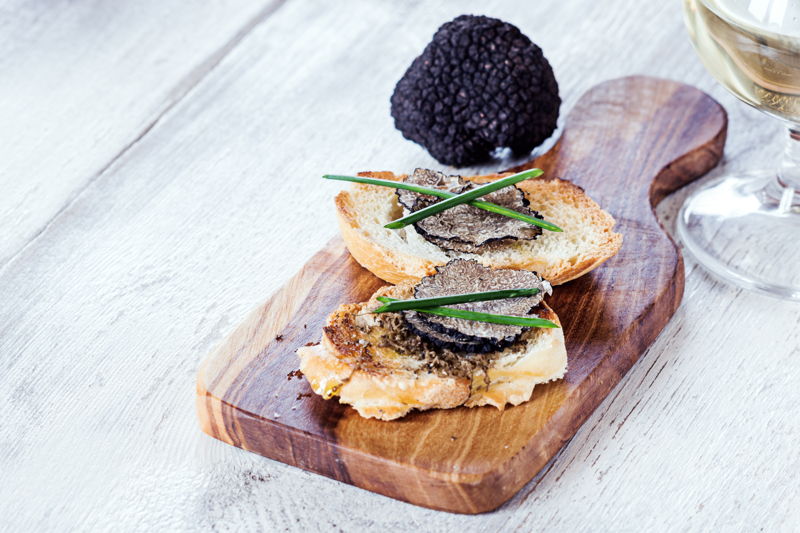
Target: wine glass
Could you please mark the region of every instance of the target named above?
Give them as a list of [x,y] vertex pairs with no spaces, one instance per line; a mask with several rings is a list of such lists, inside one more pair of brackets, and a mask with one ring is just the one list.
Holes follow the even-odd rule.
[[744,102],[781,121],[789,130],[782,162],[774,168],[721,177],[703,186],[688,197],[681,209],[677,224],[678,234],[688,251],[710,272],[739,286],[786,299],[800,300],[800,0],[684,0],[684,16],[694,46],[705,66],[727,89]]

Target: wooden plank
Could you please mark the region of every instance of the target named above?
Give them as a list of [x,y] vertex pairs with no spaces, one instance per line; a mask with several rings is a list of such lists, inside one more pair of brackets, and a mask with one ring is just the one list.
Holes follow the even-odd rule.
[[116,159],[156,124],[166,112],[201,80],[251,27],[273,11],[281,0],[200,2],[148,1],[138,2],[31,2],[15,0],[0,7],[0,70],[4,81],[0,85],[0,190],[0,227],[5,228],[0,239],[0,267],[41,231],[88,184],[106,172]]
[[[605,82],[590,90],[571,111],[562,137],[550,151],[520,169],[540,166],[547,176],[574,180],[621,221],[615,230],[627,237],[620,255],[593,273],[559,288],[548,301],[564,323],[570,370],[563,380],[537,388],[529,402],[502,411],[492,408],[439,410],[409,415],[397,423],[363,419],[352,408],[311,395],[307,381],[286,379],[298,367],[296,348],[319,340],[327,315],[341,304],[364,301],[384,283],[354,262],[339,238],[320,251],[279,293],[257,309],[205,361],[198,375],[198,415],[204,432],[230,444],[379,493],[427,507],[464,513],[485,512],[507,501],[549,461],[659,334],[681,301],[684,283],[682,258],[653,215],[652,208],[666,194],[709,171],[721,159],[728,120],[723,109],[703,93],[688,86],[655,78],[631,77]],[[538,199],[529,197],[534,210]]]
[[[512,500],[490,515],[466,516],[421,509],[237,450],[199,432],[193,403],[196,368],[202,357],[252,309],[287,281],[336,232],[333,211],[324,207],[338,187],[318,183],[321,172],[439,166],[392,128],[387,99],[396,80],[441,23],[463,12],[485,13],[513,21],[542,46],[556,71],[567,111],[592,84],[628,73],[647,73],[699,85],[726,106],[731,122],[724,170],[744,168],[754,160],[771,161],[780,151],[780,126],[738,102],[711,79],[694,56],[683,27],[679,2],[485,2],[433,3],[350,1],[347,8],[316,1],[289,2],[249,35],[216,69],[101,177],[84,190],[29,247],[0,272],[0,401],[5,407],[0,436],[0,529],[276,530],[497,531],[658,529],[769,530],[800,522],[796,488],[798,426],[795,422],[800,312],[795,305],[752,296],[712,280],[690,262],[684,301],[671,323],[558,456]],[[661,221],[672,221],[683,192],[663,204]]]

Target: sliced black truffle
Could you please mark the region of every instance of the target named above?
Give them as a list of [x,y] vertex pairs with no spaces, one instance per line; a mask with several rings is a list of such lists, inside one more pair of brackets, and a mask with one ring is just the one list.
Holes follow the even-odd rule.
[[[486,245],[506,243],[513,240],[533,240],[542,233],[542,229],[522,221],[480,209],[466,204],[462,204],[422,220],[414,224],[415,229],[427,240],[446,250],[470,253],[481,253],[491,248]],[[448,176],[440,172],[418,168],[405,181],[433,188],[445,189],[457,193],[476,187],[474,183],[465,181],[459,176]],[[529,203],[523,192],[515,186],[510,186],[486,195],[482,199],[533,217],[542,218],[537,212],[529,208]],[[440,201],[440,198],[408,191],[398,190],[398,201],[411,213]]]
[[494,346],[490,343],[462,335],[457,332],[451,333],[437,329],[439,325],[431,324],[424,319],[427,315],[411,311],[408,311],[403,313],[408,327],[416,334],[436,346],[465,353],[485,353],[494,350]]
[[[405,182],[430,188],[440,189],[459,194],[467,190],[467,184],[460,176],[454,175],[447,175],[441,172],[427,169],[417,168],[412,175],[405,178]],[[397,189],[396,193],[400,204],[411,212],[441,200],[440,198],[433,196],[421,194],[412,191]]]
[[457,166],[471,165],[488,159],[495,149],[507,147],[517,154],[526,154],[550,136],[556,128],[560,102],[557,83],[551,67],[540,48],[513,25],[498,19],[482,16],[462,15],[440,27],[422,53],[415,59],[397,84],[391,99],[391,114],[404,137],[424,146],[440,163]]
[[[551,290],[550,285],[535,273],[530,271],[488,268],[473,260],[455,259],[437,270],[435,275],[423,278],[415,288],[415,298],[427,298],[455,294],[519,288],[537,288],[541,291],[536,296],[459,304],[451,307],[474,311],[519,316],[528,315]],[[404,310],[404,315],[411,329],[434,345],[468,353],[483,353],[501,349],[515,342],[526,328],[520,326],[493,324],[449,317],[444,317]]]

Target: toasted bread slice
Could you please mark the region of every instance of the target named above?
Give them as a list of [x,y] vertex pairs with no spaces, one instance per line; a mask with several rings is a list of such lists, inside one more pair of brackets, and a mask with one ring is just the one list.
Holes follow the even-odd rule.
[[[565,230],[561,233],[546,231],[535,240],[518,241],[492,248],[481,254],[447,251],[426,240],[411,225],[399,230],[385,229],[383,225],[402,216],[403,211],[393,188],[359,184],[337,194],[335,201],[341,234],[352,256],[375,275],[391,283],[415,281],[433,273],[435,268],[457,257],[472,258],[489,267],[533,270],[556,286],[585,274],[616,254],[622,245],[622,235],[613,232],[614,218],[603,210],[579,187],[567,181],[555,178],[537,178],[519,184],[530,203],[530,207]],[[390,172],[365,172],[358,175],[396,181],[405,179],[405,175],[397,176]],[[480,183],[500,178],[506,174],[464,177]]]
[[[390,420],[402,417],[414,409],[451,408],[463,405],[470,407],[489,405],[502,409],[508,404],[517,405],[530,399],[534,385],[561,378],[566,371],[567,359],[562,329],[533,328],[525,332],[518,343],[493,355],[487,370],[477,370],[471,375],[445,375],[442,371],[432,372],[416,354],[404,354],[380,346],[381,331],[360,327],[375,320],[375,315],[363,312],[381,305],[375,298],[381,296],[408,298],[413,294],[413,286],[408,283],[381,289],[367,302],[343,305],[330,315],[320,344],[298,348],[301,369],[315,393],[327,398],[338,396],[340,402],[353,406],[362,417]],[[559,323],[558,318],[543,302],[537,310],[538,316]]]

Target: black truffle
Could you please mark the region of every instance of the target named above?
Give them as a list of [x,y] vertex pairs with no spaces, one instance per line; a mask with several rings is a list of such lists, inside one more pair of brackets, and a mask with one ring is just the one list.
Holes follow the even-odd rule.
[[391,99],[391,111],[396,126],[406,138],[424,146],[435,159],[444,164],[459,166],[471,165],[489,159],[496,148],[509,148],[517,155],[527,154],[551,135],[556,128],[560,102],[557,83],[550,65],[539,48],[515,26],[497,19],[483,16],[463,15],[441,26],[420,56],[416,58],[396,86]]
[[[495,244],[506,244],[511,241],[524,240],[532,240],[542,233],[542,229],[522,221],[480,209],[466,204],[462,204],[414,223],[414,227],[423,238],[445,250],[479,254],[491,250]],[[467,182],[459,176],[449,176],[437,171],[422,169],[417,169],[404,181],[432,188],[437,188],[459,193],[476,186],[474,182]],[[529,208],[529,202],[522,191],[514,186],[510,186],[486,195],[482,199],[533,217],[542,218],[539,213]],[[397,189],[398,202],[410,212],[416,211],[440,201],[437,197]]]
[[[426,298],[460,293],[519,288],[539,288],[540,292],[534,296],[501,300],[456,304],[451,307],[481,312],[522,316],[528,315],[551,290],[550,285],[533,272],[521,270],[500,269],[494,270],[473,260],[455,259],[438,268],[436,274],[423,278],[415,288],[415,298]],[[413,311],[402,311],[411,330],[436,346],[467,353],[484,353],[499,350],[514,343],[527,328],[510,325],[502,325],[420,313]]]

